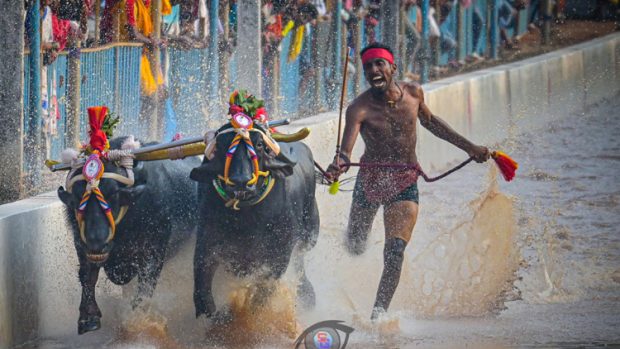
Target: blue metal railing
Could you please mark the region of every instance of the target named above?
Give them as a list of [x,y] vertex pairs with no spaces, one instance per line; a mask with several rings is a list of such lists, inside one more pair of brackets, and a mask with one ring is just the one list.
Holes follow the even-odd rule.
[[134,45],[129,46],[116,45],[107,47],[81,52],[81,73],[82,79],[80,99],[80,121],[81,139],[86,139],[88,128],[87,108],[91,106],[106,105],[114,113],[119,116],[121,121],[118,127],[117,134],[130,134],[143,129],[139,117],[141,104],[140,99],[140,64],[143,47]]
[[[80,102],[80,121],[81,139],[85,139],[87,135],[88,120],[86,111],[88,107],[98,105],[106,105],[122,119],[117,134],[128,134],[139,127],[140,99],[140,59],[142,48],[134,45],[128,46],[119,45],[92,50],[85,50],[81,55],[81,72],[82,78]],[[67,53],[61,53],[54,62],[47,67],[47,83],[49,104],[56,103],[58,108],[56,134],[46,134],[50,141],[50,148],[45,156],[51,158],[58,159],[62,150],[67,146],[67,103],[68,57]],[[25,83],[23,90],[24,101],[28,101],[32,89],[29,83]],[[24,134],[28,134],[31,124],[28,119],[24,117]],[[31,73],[29,69],[24,69],[24,81],[28,82],[31,78]],[[29,115],[31,108],[30,103],[24,103],[24,115]],[[28,68],[29,56],[28,52],[24,57],[24,66]]]
[[177,132],[186,135],[195,135],[197,131],[205,128],[206,116],[208,112],[209,100],[208,81],[209,77],[208,72],[208,51],[205,49],[198,49],[186,51],[182,50],[170,49],[168,55],[170,69],[168,73],[168,91],[177,116]]
[[141,125],[139,117],[141,108],[140,93],[140,62],[142,51],[142,47],[122,46],[115,46],[115,59],[116,63],[113,71],[115,79],[115,103],[109,105],[112,109],[120,118],[121,122],[117,134],[122,135],[131,134],[133,130],[140,128]]

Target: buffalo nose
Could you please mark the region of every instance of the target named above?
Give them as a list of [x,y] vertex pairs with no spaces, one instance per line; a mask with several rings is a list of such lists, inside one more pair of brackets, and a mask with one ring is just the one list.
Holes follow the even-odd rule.
[[247,175],[241,174],[236,174],[232,176],[231,175],[230,179],[235,185],[237,187],[242,188],[246,187],[248,182],[252,179],[252,177]]
[[102,253],[104,250],[106,246],[106,242],[101,240],[94,240],[88,239],[87,244],[89,251],[93,252],[94,253]]

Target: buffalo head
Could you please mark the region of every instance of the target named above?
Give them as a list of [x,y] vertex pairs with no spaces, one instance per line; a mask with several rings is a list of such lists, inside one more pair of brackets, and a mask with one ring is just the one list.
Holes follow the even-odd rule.
[[[75,168],[67,175],[66,189],[61,186],[57,191],[59,198],[75,216],[80,237],[75,242],[82,247],[89,262],[96,263],[103,263],[107,260],[114,245],[114,241],[116,226],[123,218],[130,206],[134,204],[145,189],[145,185],[133,185],[133,169],[129,169],[118,166],[113,162],[100,162],[103,167],[103,173],[98,181],[89,181],[83,168]],[[84,167],[89,166],[88,161]]]
[[209,142],[207,147],[205,160],[201,166],[191,171],[190,178],[200,182],[210,182],[215,179],[221,184],[220,189],[224,191],[227,197],[237,200],[250,200],[258,195],[264,185],[266,177],[283,178],[292,174],[296,161],[286,146],[283,150],[278,143],[271,137],[269,131],[260,124],[253,124],[251,120],[242,125],[234,121],[234,116],[232,121],[218,130]]

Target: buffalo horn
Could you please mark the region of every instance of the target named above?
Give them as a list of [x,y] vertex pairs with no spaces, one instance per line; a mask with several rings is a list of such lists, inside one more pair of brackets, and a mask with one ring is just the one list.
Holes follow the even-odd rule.
[[271,135],[274,140],[278,142],[288,143],[291,142],[299,141],[304,139],[309,135],[310,131],[307,127],[305,127],[294,133],[290,134],[274,133]]

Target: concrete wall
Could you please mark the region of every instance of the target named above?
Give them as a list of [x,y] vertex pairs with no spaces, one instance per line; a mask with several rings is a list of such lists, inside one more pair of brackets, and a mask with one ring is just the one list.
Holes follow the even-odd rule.
[[[556,119],[584,111],[587,106],[606,98],[614,98],[620,91],[620,34],[614,34],[603,38],[527,60],[438,81],[424,86],[429,107],[461,133],[475,142],[510,150],[510,138],[518,132],[532,131]],[[25,200],[0,206],[0,349],[9,348],[35,338],[75,336],[80,294],[80,289],[77,277],[77,261],[61,204],[53,192]],[[289,129],[310,125],[312,132],[307,141],[320,164],[327,165],[332,159],[335,146],[338,113],[332,112],[297,121]],[[466,159],[466,154],[447,143],[437,139],[421,128],[418,153],[424,168],[432,175],[456,161]],[[100,305],[107,299],[117,300],[122,297],[121,288],[112,285],[103,278],[97,286]],[[335,199],[327,196],[325,188],[320,187],[317,194],[320,203]],[[338,195],[339,206],[348,211],[348,199]],[[356,146],[354,159],[358,158],[363,148],[361,139]],[[178,264],[187,268],[184,274],[191,273],[191,260]],[[102,307],[105,314],[110,311]]]

